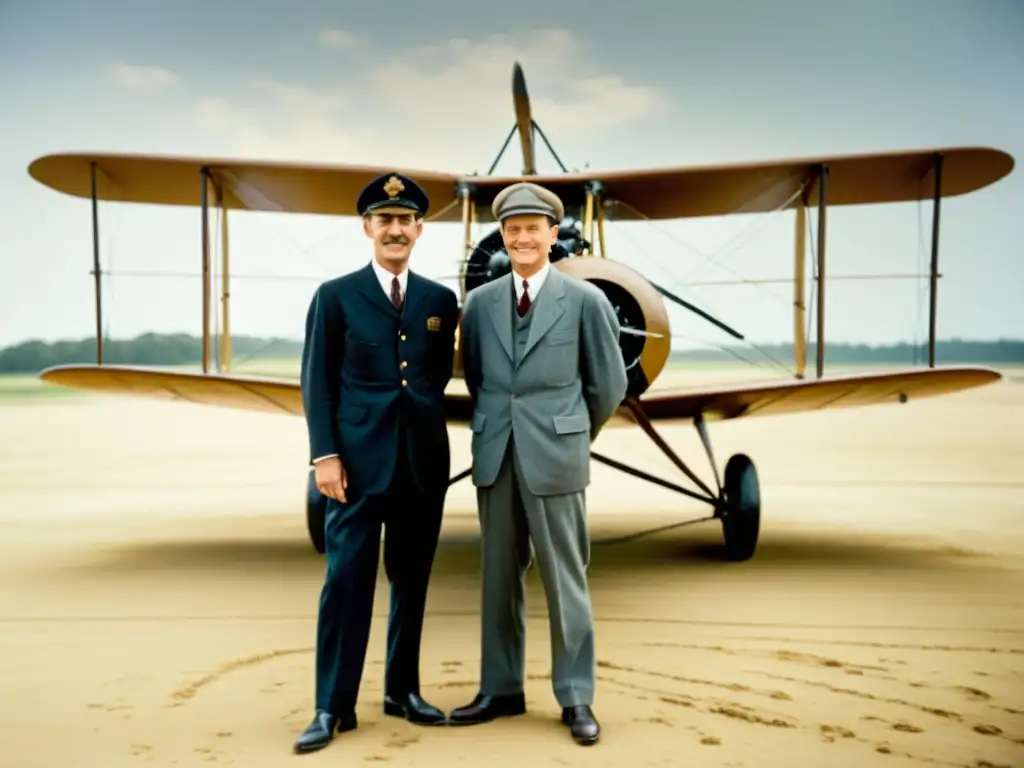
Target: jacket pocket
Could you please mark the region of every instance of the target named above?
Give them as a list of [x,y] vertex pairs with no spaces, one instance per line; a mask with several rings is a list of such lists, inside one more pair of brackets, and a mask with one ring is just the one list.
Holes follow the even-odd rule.
[[339,408],[337,414],[338,421],[347,424],[360,424],[367,420],[368,414],[368,410],[365,405],[351,404],[345,404],[344,401]]
[[483,431],[486,420],[486,415],[483,411],[476,410],[474,412],[470,426],[471,432],[478,434]]
[[576,414],[572,415],[562,415],[553,417],[554,428],[557,434],[570,434],[583,432],[587,432],[590,426],[589,421],[589,416],[586,414]]
[[579,335],[575,328],[566,328],[552,331],[547,336],[545,340],[548,345],[559,345],[571,343],[577,340]]

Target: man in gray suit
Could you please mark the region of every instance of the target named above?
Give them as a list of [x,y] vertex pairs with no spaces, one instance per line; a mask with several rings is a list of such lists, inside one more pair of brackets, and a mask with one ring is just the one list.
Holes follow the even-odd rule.
[[562,719],[579,743],[596,743],[600,729],[591,707],[595,691],[596,669],[593,619],[587,581],[590,548],[584,492],[590,481],[590,444],[626,396],[627,377],[619,345],[619,323],[609,301],[597,287],[552,268],[548,257],[565,209],[556,195],[536,184],[521,182],[500,191],[491,208],[500,224],[513,272],[469,293],[462,316],[462,349],[465,380],[474,403],[472,424],[473,481],[477,489],[482,538],[482,666],[480,691],[471,703],[450,713],[450,724],[471,724],[524,713],[525,573],[531,561],[530,540],[537,557],[548,604],[553,657],[552,681],[555,697],[563,709]]

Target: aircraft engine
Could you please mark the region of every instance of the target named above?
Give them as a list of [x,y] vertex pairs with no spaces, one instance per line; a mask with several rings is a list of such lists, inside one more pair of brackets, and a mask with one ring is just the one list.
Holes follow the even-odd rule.
[[[568,218],[559,226],[558,242],[552,247],[550,259],[554,267],[564,273],[587,281],[599,288],[607,297],[615,310],[621,327],[620,347],[628,376],[628,396],[639,396],[647,390],[664,368],[669,355],[671,338],[669,321],[662,295],[641,275],[626,265],[599,257],[577,257],[587,244],[575,226],[576,220]],[[463,287],[467,294],[475,288],[499,278],[511,271],[510,261],[503,245],[500,230],[496,229],[479,242],[467,265]]]

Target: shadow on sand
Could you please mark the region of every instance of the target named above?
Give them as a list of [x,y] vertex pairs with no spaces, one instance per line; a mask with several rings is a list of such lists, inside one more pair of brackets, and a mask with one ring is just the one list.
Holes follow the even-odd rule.
[[[949,575],[960,569],[986,567],[983,553],[907,538],[838,531],[764,530],[755,558],[742,564],[724,560],[719,523],[715,521],[658,532],[645,537],[621,540],[621,536],[645,528],[641,523],[627,529],[619,520],[594,524],[590,577],[595,587],[623,580],[667,577],[748,579],[779,572],[802,572],[809,578],[820,574],[850,576],[919,571],[941,571]],[[304,537],[287,538],[265,537],[212,538],[207,536],[192,540],[181,538],[112,545],[94,550],[88,559],[56,565],[57,570],[74,569],[96,577],[146,579],[198,573],[264,581],[269,575],[279,581],[321,579],[325,563]],[[473,530],[444,533],[435,560],[432,581],[437,587],[475,585],[479,575],[479,536]],[[649,528],[663,527],[654,522]]]

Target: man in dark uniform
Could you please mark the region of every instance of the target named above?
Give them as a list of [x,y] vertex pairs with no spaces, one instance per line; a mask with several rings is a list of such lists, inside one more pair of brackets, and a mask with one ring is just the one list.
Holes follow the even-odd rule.
[[327,498],[325,533],[327,567],[319,605],[316,659],[316,714],[294,746],[297,753],[324,748],[338,732],[356,728],[355,709],[368,640],[379,560],[381,530],[384,525],[384,568],[392,590],[388,625],[384,712],[420,724],[445,723],[445,714],[422,699],[419,690],[419,652],[426,594],[441,524],[450,468],[449,442],[443,411],[444,390],[452,375],[458,304],[454,291],[408,270],[408,261],[430,203],[424,191],[413,180],[399,174],[387,174],[371,181],[358,196],[357,207],[375,251],[371,263],[355,272],[324,282],[316,291],[308,311],[301,375],[303,400],[317,487]]

